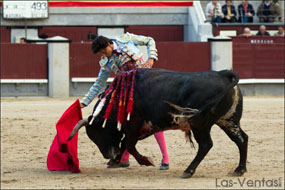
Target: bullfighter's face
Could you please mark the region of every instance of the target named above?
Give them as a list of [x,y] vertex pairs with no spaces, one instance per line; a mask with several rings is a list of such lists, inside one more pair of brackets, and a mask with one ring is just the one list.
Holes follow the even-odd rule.
[[108,43],[108,46],[105,48],[100,50],[99,52],[101,55],[101,56],[105,57],[109,57],[108,58],[112,56],[113,52],[113,46],[114,48],[113,44]]

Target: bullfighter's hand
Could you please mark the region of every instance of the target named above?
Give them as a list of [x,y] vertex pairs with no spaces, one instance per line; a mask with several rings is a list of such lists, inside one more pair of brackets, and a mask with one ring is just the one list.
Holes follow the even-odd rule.
[[152,67],[154,63],[154,59],[152,58],[151,58],[147,60],[145,64],[146,66],[147,64],[148,68],[151,68]]
[[80,104],[80,108],[83,108],[87,106],[81,103]]

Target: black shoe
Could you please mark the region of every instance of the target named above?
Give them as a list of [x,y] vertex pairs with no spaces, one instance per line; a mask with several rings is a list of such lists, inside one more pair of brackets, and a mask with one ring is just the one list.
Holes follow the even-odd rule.
[[119,168],[120,166],[119,167],[120,161],[118,160],[109,160],[109,162],[107,164],[107,168]]
[[115,164],[111,165],[108,165],[107,168],[119,168],[120,166],[120,164]]
[[160,170],[168,170],[169,168],[169,164],[161,163]]
[[126,162],[122,163],[119,164],[120,167],[129,167],[130,165],[129,161]]

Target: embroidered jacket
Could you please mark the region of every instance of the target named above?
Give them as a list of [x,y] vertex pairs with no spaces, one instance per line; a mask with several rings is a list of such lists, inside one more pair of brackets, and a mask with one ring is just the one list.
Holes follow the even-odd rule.
[[148,58],[152,58],[156,61],[158,59],[157,54],[157,50],[153,38],[139,35],[135,35],[130,33],[127,33],[120,36],[120,37],[113,41],[114,45],[114,50],[119,51],[119,55],[113,52],[112,56],[110,58],[102,56],[99,62],[101,68],[100,69],[97,79],[91,87],[88,92],[85,96],[80,102],[85,105],[89,105],[92,101],[98,94],[104,85],[112,70],[116,75],[121,73],[120,67],[125,63],[129,61],[134,61],[137,67],[144,67],[143,65],[144,63],[142,58],[142,54],[137,47],[138,45],[143,46],[147,46]]

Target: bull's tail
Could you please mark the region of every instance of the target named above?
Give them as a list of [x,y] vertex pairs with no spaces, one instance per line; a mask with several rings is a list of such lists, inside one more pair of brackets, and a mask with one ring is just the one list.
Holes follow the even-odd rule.
[[195,145],[192,139],[192,134],[191,130],[187,131],[185,133],[185,138],[187,142],[190,141],[190,143],[191,147],[195,149]]
[[221,70],[223,71],[219,71],[219,74],[228,79],[231,83],[227,88],[226,91],[232,88],[237,85],[239,81],[239,77],[236,72],[235,72],[231,70]]

